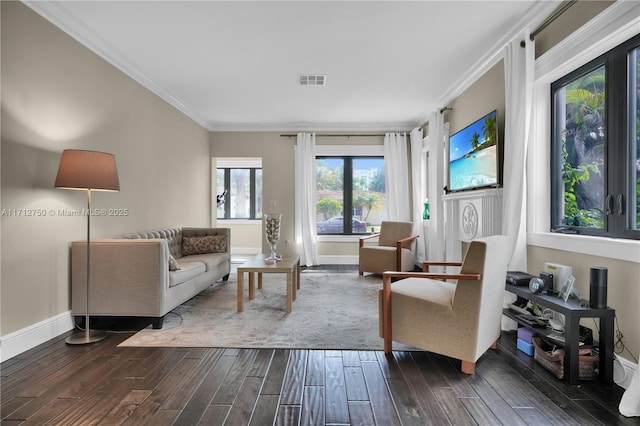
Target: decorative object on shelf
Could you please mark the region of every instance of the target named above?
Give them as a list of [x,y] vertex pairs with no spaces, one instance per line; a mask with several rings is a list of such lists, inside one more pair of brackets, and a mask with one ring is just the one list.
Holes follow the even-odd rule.
[[590,307],[598,309],[607,309],[607,279],[608,271],[606,267],[590,267]]
[[266,240],[269,244],[270,248],[270,252],[269,257],[265,258],[265,262],[274,262],[282,260],[282,256],[276,255],[276,247],[278,242],[280,238],[280,232],[282,213],[269,214],[271,213],[264,213],[264,220],[265,236]]
[[430,216],[429,203],[427,198],[423,204],[424,205],[423,212],[423,217],[422,215],[423,220],[429,220],[430,218]]
[[93,330],[90,329],[90,280],[91,276],[90,269],[91,260],[90,245],[90,219],[92,215],[91,206],[91,191],[119,191],[119,182],[114,154],[93,151],[68,149],[63,151],[55,183],[56,188],[83,190],[87,190],[87,210],[85,214],[87,218],[87,233],[86,298],[85,329],[83,333],[75,333],[66,338],[66,344],[86,344],[96,342],[106,337],[106,332]]
[[478,225],[479,219],[478,213],[474,205],[469,202],[464,208],[462,212],[461,219],[462,231],[464,235],[467,239],[472,239],[475,237],[478,230]]

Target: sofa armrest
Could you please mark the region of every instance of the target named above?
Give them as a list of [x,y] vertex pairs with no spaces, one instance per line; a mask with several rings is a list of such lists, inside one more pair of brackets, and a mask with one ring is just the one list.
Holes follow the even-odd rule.
[[[91,241],[90,250],[91,257],[90,280],[90,304],[89,311],[91,315],[118,316],[161,316],[169,283],[168,259],[169,253],[168,245],[165,239],[97,239]],[[87,249],[86,241],[74,241],[71,247],[71,265],[72,309],[73,315],[81,315],[86,313]]]

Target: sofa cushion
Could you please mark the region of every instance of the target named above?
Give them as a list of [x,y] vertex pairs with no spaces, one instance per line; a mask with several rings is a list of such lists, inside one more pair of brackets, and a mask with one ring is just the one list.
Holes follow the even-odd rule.
[[206,269],[205,264],[201,262],[180,261],[179,263],[180,269],[175,271],[170,271],[169,276],[169,288],[183,283],[201,274],[205,273]]
[[169,255],[168,263],[170,272],[171,271],[175,271],[181,269],[178,263],[174,257],[173,255]]
[[204,263],[207,271],[214,269],[219,265],[224,263],[229,260],[225,253],[208,253],[204,254],[191,255],[187,257],[183,257],[183,260],[191,262],[195,262],[196,261]]
[[211,236],[197,237],[183,237],[182,244],[182,255],[185,256],[210,253],[225,253],[227,249],[227,244],[226,237],[210,235]]

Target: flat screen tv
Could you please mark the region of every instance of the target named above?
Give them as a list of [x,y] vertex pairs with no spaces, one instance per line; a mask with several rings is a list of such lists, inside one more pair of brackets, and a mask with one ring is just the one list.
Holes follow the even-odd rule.
[[454,192],[489,187],[494,187],[498,185],[498,154],[497,149],[498,133],[497,128],[496,109],[451,136],[449,140],[449,154],[448,183],[447,188],[448,192]]

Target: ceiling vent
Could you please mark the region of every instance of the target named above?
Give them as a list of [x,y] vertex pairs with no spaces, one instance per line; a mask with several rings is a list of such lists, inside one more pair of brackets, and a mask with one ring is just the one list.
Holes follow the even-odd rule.
[[302,75],[298,75],[298,84],[301,86],[324,86],[326,81],[326,75],[316,74],[310,74],[304,75],[300,74]]

